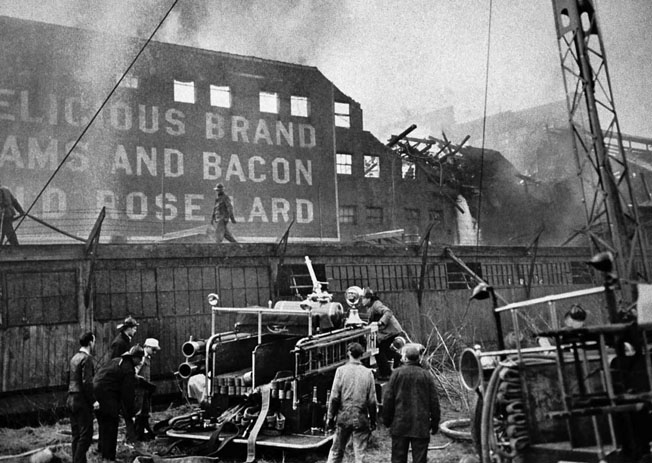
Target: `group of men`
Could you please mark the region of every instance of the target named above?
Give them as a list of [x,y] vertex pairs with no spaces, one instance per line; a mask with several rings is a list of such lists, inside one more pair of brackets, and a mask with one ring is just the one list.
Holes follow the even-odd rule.
[[[368,322],[377,322],[379,353],[376,357],[379,379],[389,378],[383,389],[382,421],[389,428],[392,439],[391,463],[406,463],[410,446],[414,463],[426,463],[429,440],[429,433],[437,433],[440,417],[440,406],[433,374],[421,364],[425,349],[423,345],[408,342],[400,350],[396,349],[397,341],[404,333],[398,321],[389,308],[383,304],[370,288],[365,288],[360,298],[361,305],[367,308]],[[363,463],[370,436],[377,423],[376,379],[371,369],[362,364],[361,359],[365,349],[358,343],[352,343],[347,347],[348,362],[336,370],[327,413],[327,428],[336,428],[327,463],[340,463],[343,459],[345,448],[350,440],[352,444],[355,463]],[[395,358],[402,363],[397,364]]]
[[96,341],[95,335],[90,331],[82,334],[79,339],[80,349],[70,360],[70,374],[67,404],[71,413],[72,453],[73,463],[86,463],[87,459],[86,455],[92,442],[94,414],[97,419],[99,432],[98,451],[104,461],[115,461],[116,455],[119,420],[120,414],[124,418],[126,429],[125,441],[132,445],[138,441],[152,438],[154,434],[149,425],[149,416],[151,409],[151,395],[155,387],[151,382],[150,362],[152,357],[160,348],[158,340],[154,338],[147,338],[142,346],[132,343],[139,323],[130,315],[117,328],[119,332],[110,345],[110,359],[96,369],[96,361],[93,355]]

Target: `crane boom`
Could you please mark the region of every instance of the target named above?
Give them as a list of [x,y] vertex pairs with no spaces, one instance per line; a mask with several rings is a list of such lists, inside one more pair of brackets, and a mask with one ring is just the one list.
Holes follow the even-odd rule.
[[[635,291],[630,283],[636,280],[648,281],[650,276],[644,236],[630,178],[627,160],[613,98],[605,53],[593,0],[552,0],[562,70],[578,175],[582,183],[587,223],[585,231],[593,246],[599,251],[610,251],[614,254],[616,270],[621,279],[623,305],[628,306],[635,302]],[[616,141],[616,149],[608,150],[606,140]]]

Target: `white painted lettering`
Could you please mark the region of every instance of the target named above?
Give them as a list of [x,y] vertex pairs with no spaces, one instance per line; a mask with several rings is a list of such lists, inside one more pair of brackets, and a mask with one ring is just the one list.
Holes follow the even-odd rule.
[[257,144],[260,139],[264,139],[268,145],[273,145],[274,143],[266,123],[264,119],[259,119],[259,120],[254,139],[254,143]]
[[194,215],[194,211],[197,211],[201,209],[201,204],[195,204],[195,202],[203,202],[204,198],[204,194],[185,194],[185,221],[205,221],[205,216]]
[[274,182],[281,184],[287,184],[290,180],[290,172],[289,163],[287,159],[281,158],[275,158],[272,162],[272,175]]
[[222,174],[221,167],[220,168],[221,157],[213,152],[203,152],[203,179],[208,180],[215,180],[219,178]]
[[123,169],[125,174],[132,175],[133,173],[126,151],[123,145],[119,144],[116,148],[114,156],[114,160],[111,171],[112,174],[115,174],[118,169]]
[[312,148],[316,145],[316,141],[315,130],[313,126],[308,124],[300,124],[298,129],[299,133],[299,146],[303,148]]
[[166,111],[165,119],[171,126],[166,127],[166,131],[169,135],[176,136],[185,135],[185,124],[183,120],[185,116],[183,112],[177,109],[172,108]]
[[67,210],[66,194],[63,190],[53,187],[47,188],[42,197],[43,203],[43,213],[42,217],[45,219],[57,219],[63,217]]
[[224,125],[224,119],[221,115],[213,113],[207,112],[205,115],[205,124],[206,122],[205,135],[206,139],[221,139],[225,136]]
[[[88,170],[89,166],[88,151],[88,142],[79,142],[68,158],[65,165],[69,169],[75,172],[82,172]],[[71,141],[66,144],[65,148],[67,153],[71,150],[74,143],[74,141]]]
[[110,114],[111,124],[113,128],[118,130],[127,131],[132,128],[132,112],[131,108],[127,103],[123,102],[116,102],[111,106],[110,110]]
[[126,214],[129,219],[134,220],[143,220],[147,217],[148,211],[147,197],[144,193],[140,192],[132,192],[127,195],[126,200]]
[[245,118],[241,116],[232,116],[231,135],[232,141],[237,142],[238,140],[238,135],[240,135],[243,143],[249,143],[247,132],[249,127],[249,121]]
[[276,126],[276,135],[277,145],[281,146],[281,135],[289,146],[294,146],[293,127],[293,123],[291,122],[288,123],[288,128],[284,127],[282,121],[277,121]]
[[163,208],[162,194],[157,195],[155,200],[156,204],[159,209],[156,213],[156,217],[160,220],[163,220],[163,215],[162,210],[165,209],[165,220],[171,220],[175,219],[178,215],[178,211],[176,205],[176,196],[171,193],[165,193],[165,207]]
[[26,89],[20,92],[20,103],[21,117],[21,121],[31,123],[42,123],[43,119],[41,116],[35,117],[31,116],[30,105],[29,93]]
[[[290,209],[290,204],[288,200],[284,198],[272,198],[271,214],[272,218],[272,222],[276,223],[281,221],[286,223],[290,221],[289,211]],[[280,221],[279,219],[279,215],[281,216]]]
[[252,222],[256,219],[260,219],[261,222],[265,223],[269,222],[268,218],[266,214],[260,197],[254,197],[253,204],[249,215],[248,222]]
[[136,175],[140,177],[143,173],[143,163],[151,176],[157,176],[157,151],[155,147],[152,147],[149,156],[145,147],[137,146],[136,149]]
[[313,204],[311,201],[297,198],[296,201],[296,219],[297,223],[311,223],[314,219],[314,213]]
[[0,89],[0,116],[0,120],[4,120],[15,121],[15,115],[10,113],[1,111],[4,108],[11,108],[11,103],[6,99],[9,97],[13,97],[15,93],[13,90],[7,89]]
[[24,163],[20,152],[18,146],[16,138],[14,135],[9,135],[5,140],[2,151],[0,154],[0,168],[2,168],[6,162],[13,162],[17,168],[24,168]]
[[115,194],[109,190],[97,190],[96,195],[96,206],[97,210],[101,210],[105,206],[107,217],[113,219],[118,219],[117,199]]
[[165,148],[164,151],[164,159],[165,177],[181,177],[184,173],[184,158],[183,153],[175,149]]
[[241,182],[245,182],[246,178],[241,164],[239,158],[237,154],[232,154],[230,158],[225,177],[225,181],[230,181],[231,177],[236,176]]
[[58,141],[55,139],[46,140],[49,142],[45,150],[42,150],[38,140],[33,137],[28,137],[28,163],[27,167],[30,169],[35,169],[35,168],[55,170],[58,164],[57,154],[58,150]]
[[307,185],[312,185],[312,171],[311,160],[306,160],[306,166],[301,159],[295,159],[295,166],[297,174],[296,177],[296,184],[299,185],[301,184],[301,177],[303,176],[304,180]]
[[265,166],[265,159],[259,156],[252,156],[249,160],[248,166],[249,172],[249,179],[254,182],[261,182],[266,179],[266,175],[262,174],[258,176],[256,174],[256,168],[255,164],[258,163]]
[[147,111],[147,107],[141,104],[139,107],[139,129],[144,133],[152,134],[158,132],[159,128],[159,106],[151,106],[151,116],[148,122]]

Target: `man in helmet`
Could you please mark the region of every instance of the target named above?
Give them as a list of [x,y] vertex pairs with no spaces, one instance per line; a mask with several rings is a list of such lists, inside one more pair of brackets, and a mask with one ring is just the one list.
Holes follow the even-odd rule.
[[113,461],[116,457],[116,453],[119,419],[121,413],[126,423],[126,442],[133,443],[136,439],[135,430],[133,418],[135,414],[134,399],[136,384],[136,367],[143,361],[144,351],[141,346],[135,345],[119,357],[110,359],[97,372],[93,381],[93,392],[100,406],[97,414],[99,433],[98,448],[103,459]]
[[391,310],[380,301],[371,288],[365,287],[361,299],[361,305],[367,309],[368,323],[374,322],[378,322],[378,344],[379,352],[376,356],[376,360],[378,367],[378,375],[379,379],[385,379],[389,378],[394,363],[398,364],[400,360],[400,354],[391,347],[393,342],[397,336],[402,335],[406,336],[400,324]]
[[228,229],[228,222],[236,223],[234,215],[233,206],[230,198],[224,191],[224,184],[218,183],[214,189],[216,192],[216,197],[210,224],[215,226],[216,243],[220,243],[225,239],[230,242],[236,243],[237,241]]

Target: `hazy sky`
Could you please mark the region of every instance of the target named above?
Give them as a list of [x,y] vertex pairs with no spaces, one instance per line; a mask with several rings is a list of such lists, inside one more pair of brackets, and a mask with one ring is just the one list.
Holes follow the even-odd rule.
[[[453,105],[458,122],[481,117],[483,113],[490,1],[476,0],[180,0],[156,39],[233,53],[316,66],[343,91],[361,104],[365,114],[365,127],[383,141],[403,128],[395,121]],[[559,100],[564,97],[551,0],[493,0],[489,58],[488,114],[524,108]],[[648,0],[598,0],[597,5],[621,130],[625,133],[652,138],[652,94],[646,85],[652,73],[652,40],[647,39],[652,21],[652,2]],[[5,15],[147,37],[174,1],[167,0],[0,0],[0,14]]]

